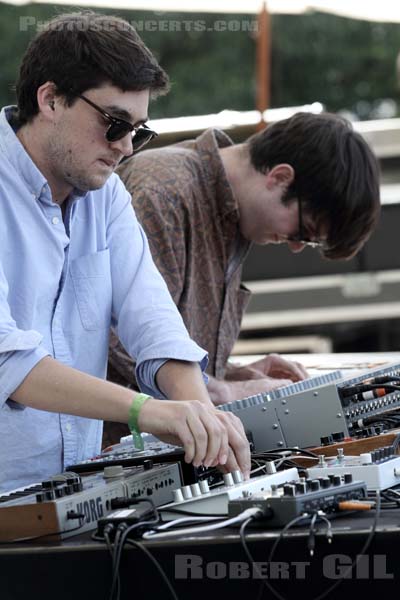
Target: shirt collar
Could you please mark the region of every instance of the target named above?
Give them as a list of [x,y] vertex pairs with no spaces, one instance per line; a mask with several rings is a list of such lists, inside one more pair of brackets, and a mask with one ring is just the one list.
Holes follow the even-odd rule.
[[212,187],[214,187],[219,203],[219,209],[223,218],[228,217],[234,220],[239,220],[239,212],[238,205],[229,182],[218,149],[233,145],[233,141],[221,130],[210,128],[201,134],[196,140],[197,151],[202,155],[202,163],[208,179]]
[[[18,127],[18,110],[16,106],[5,106],[0,113],[0,150],[6,157],[24,181],[31,194],[38,200],[42,193],[44,186],[48,187],[47,180],[33,161],[18,138],[16,134]],[[71,201],[78,197],[86,196],[87,192],[75,189],[71,195]]]

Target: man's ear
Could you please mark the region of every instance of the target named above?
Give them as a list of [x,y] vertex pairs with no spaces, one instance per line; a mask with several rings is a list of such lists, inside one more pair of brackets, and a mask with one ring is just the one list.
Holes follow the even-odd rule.
[[55,86],[53,82],[47,82],[39,87],[37,91],[37,100],[40,113],[44,116],[48,118],[52,118],[51,113],[54,113],[55,107],[55,98],[56,96],[55,91]]
[[274,166],[267,172],[266,177],[266,184],[269,189],[271,189],[277,186],[288,188],[294,180],[295,176],[295,172],[293,168],[290,164],[283,163]]

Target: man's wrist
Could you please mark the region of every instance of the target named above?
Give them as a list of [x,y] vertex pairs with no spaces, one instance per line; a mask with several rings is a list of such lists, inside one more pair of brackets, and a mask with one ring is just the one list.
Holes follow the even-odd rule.
[[132,435],[133,441],[134,446],[139,450],[143,450],[144,446],[142,438],[140,434],[139,424],[138,422],[139,418],[139,414],[141,410],[143,405],[143,404],[152,397],[146,394],[140,393],[134,396],[132,403],[129,410],[128,425]]

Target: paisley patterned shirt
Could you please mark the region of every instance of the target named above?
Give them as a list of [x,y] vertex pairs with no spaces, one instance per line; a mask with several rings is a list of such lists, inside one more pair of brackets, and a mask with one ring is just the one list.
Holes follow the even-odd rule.
[[[182,316],[191,337],[209,353],[208,374],[223,379],[226,364],[239,333],[242,316],[251,293],[241,285],[242,264],[250,245],[240,236],[238,206],[228,182],[218,149],[232,144],[230,138],[219,130],[211,129],[201,134],[198,138],[158,149],[144,151],[124,162],[117,171],[131,194],[136,214],[147,235],[154,261],[159,269]],[[124,385],[133,385],[134,366],[116,337],[112,335],[110,343],[109,366],[109,379]]]

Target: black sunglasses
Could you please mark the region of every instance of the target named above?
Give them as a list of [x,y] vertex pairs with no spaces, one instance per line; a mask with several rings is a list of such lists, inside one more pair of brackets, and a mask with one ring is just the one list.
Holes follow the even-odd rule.
[[110,124],[105,134],[105,136],[108,142],[115,142],[125,137],[128,133],[132,133],[132,146],[133,152],[136,152],[148,143],[152,139],[158,135],[155,131],[151,130],[147,125],[135,126],[125,120],[116,118],[112,116],[83,95],[79,95],[77,96],[98,111]]
[[302,208],[302,203],[300,198],[297,198],[298,206],[298,232],[296,235],[288,237],[287,240],[309,246],[315,248],[326,248],[326,242],[321,240],[312,240],[305,235],[304,228]]

